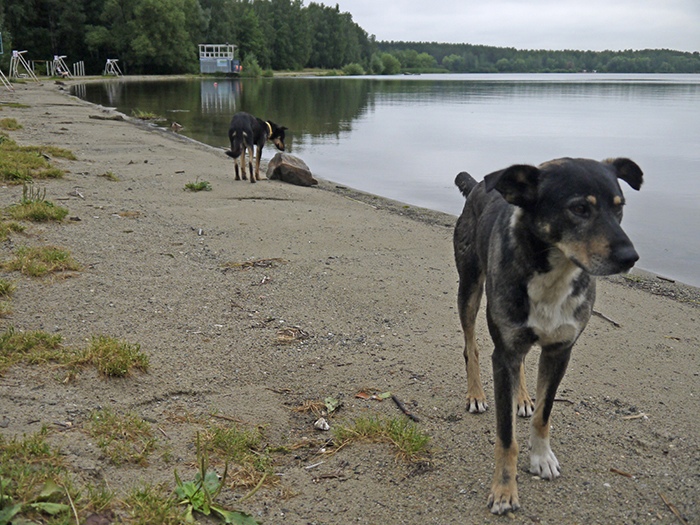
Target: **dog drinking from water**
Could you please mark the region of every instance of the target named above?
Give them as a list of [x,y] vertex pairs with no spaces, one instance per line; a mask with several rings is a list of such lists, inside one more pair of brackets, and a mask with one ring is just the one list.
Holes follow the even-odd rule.
[[[492,513],[502,514],[519,508],[516,474],[518,447],[514,434],[515,414],[532,417],[530,436],[530,472],[550,481],[560,475],[560,465],[550,446],[550,417],[557,389],[568,365],[571,349],[590,318],[595,298],[595,277],[628,271],[639,258],[634,246],[620,226],[624,199],[618,179],[639,191],[643,181],[642,171],[632,160],[621,158],[602,161],[562,158],[538,166],[516,165],[488,175],[479,184],[466,172],[459,173],[454,182],[467,199],[454,231],[455,258],[459,275],[458,308],[465,341],[464,354],[467,372],[467,409],[473,413],[486,411],[487,405],[480,377],[475,323],[484,287],[487,298],[487,324],[495,347],[492,357],[497,427],[494,476],[488,503]],[[523,361],[533,343],[541,346],[534,408],[526,388]]]
[[[246,164],[245,159],[247,151],[249,159],[248,163],[251,183],[260,180],[259,172],[262,150],[267,140],[272,140],[275,146],[281,151],[285,150],[284,140],[286,127],[280,126],[271,121],[266,121],[245,112],[238,112],[233,117],[230,123],[228,134],[231,149],[225,153],[234,159],[235,180],[246,179]],[[254,147],[256,148],[255,155],[255,171],[253,171],[252,163],[254,155]],[[241,164],[241,174],[239,174],[238,160]]]

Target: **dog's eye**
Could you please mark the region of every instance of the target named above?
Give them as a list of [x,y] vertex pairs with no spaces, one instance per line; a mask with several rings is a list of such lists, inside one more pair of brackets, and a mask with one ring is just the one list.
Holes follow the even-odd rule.
[[581,203],[576,203],[569,207],[572,214],[576,215],[577,217],[584,218],[588,218],[590,215],[590,208],[587,204]]

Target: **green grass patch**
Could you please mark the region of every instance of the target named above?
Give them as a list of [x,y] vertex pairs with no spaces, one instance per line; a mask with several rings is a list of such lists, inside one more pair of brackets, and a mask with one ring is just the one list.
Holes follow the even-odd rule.
[[212,187],[208,181],[201,181],[197,180],[194,182],[186,183],[184,189],[186,191],[198,192],[201,191],[211,191]]
[[174,494],[163,486],[144,485],[140,488],[133,489],[125,499],[125,503],[129,510],[130,519],[128,523],[135,525],[151,525],[155,524],[170,525],[179,525],[188,523],[185,518],[185,510],[179,506]]
[[32,277],[43,277],[49,274],[70,271],[79,271],[82,269],[81,265],[74,260],[69,251],[53,246],[34,247],[22,246],[16,249],[14,258],[2,263],[2,268],[6,271],[17,271],[24,275]]
[[96,439],[96,443],[111,463],[117,466],[127,463],[148,466],[148,458],[154,451],[157,443],[150,424],[133,413],[117,414],[109,408],[92,412],[89,422],[86,427],[90,436]]
[[9,130],[15,130],[22,129],[23,126],[18,123],[16,119],[12,118],[2,118],[0,121],[0,129]]
[[49,160],[51,157],[75,160],[74,154],[68,150],[51,146],[20,146],[6,134],[0,132],[0,181],[10,184],[20,184],[37,179],[55,179],[64,177],[65,171],[51,165]]
[[266,478],[271,481],[274,479],[273,472],[273,461],[267,450],[261,447],[263,436],[259,429],[251,430],[241,429],[234,425],[228,426],[217,426],[206,429],[203,433],[201,440],[202,454],[211,454],[226,463],[237,465],[236,473],[231,480],[231,485],[243,487],[256,485]]
[[109,336],[100,335],[92,337],[91,342],[80,358],[81,363],[86,363],[94,365],[100,373],[108,377],[122,377],[129,376],[134,368],[147,373],[149,366],[149,357],[141,351],[139,344],[131,344]]
[[136,108],[132,110],[132,117],[142,120],[165,120],[163,117],[153,112],[145,111]]
[[113,182],[117,182],[120,181],[119,177],[112,172],[108,171],[100,175],[99,176]]
[[430,437],[426,434],[414,423],[404,418],[393,418],[388,420],[371,417],[357,419],[352,425],[337,427],[334,431],[334,439],[338,446],[342,446],[352,442],[363,441],[383,443],[390,443],[396,448],[400,457],[411,462],[424,460],[424,456],[427,455]]
[[23,183],[23,194],[19,203],[11,206],[6,210],[9,215],[16,220],[27,220],[35,222],[61,221],[68,213],[68,209],[55,205],[53,202],[46,200],[46,188],[35,188],[33,183]]
[[139,344],[131,344],[105,335],[93,336],[88,348],[80,349],[64,346],[60,335],[52,335],[42,331],[18,331],[13,327],[8,327],[4,333],[0,333],[0,375],[11,366],[22,363],[31,365],[53,362],[71,371],[69,380],[77,369],[95,365],[99,373],[107,377],[126,377],[136,370],[147,372],[149,367],[149,360],[147,355],[141,352]]
[[11,232],[20,232],[24,231],[25,227],[18,223],[11,221],[0,220],[0,242],[7,240]]
[[16,438],[8,441],[0,434],[0,523],[36,523],[40,522],[57,523],[68,523],[62,519],[70,518],[70,500],[78,495],[73,489],[64,464],[63,456],[56,450],[51,448],[46,441],[48,431],[44,427],[40,432],[20,440]]
[[66,350],[62,344],[62,339],[60,335],[51,335],[41,331],[29,331],[25,332],[17,331],[13,327],[9,327],[4,333],[0,334],[0,375],[11,366],[21,363],[36,364],[61,361],[65,360]]
[[9,108],[26,109],[31,107],[31,106],[19,103],[9,102],[4,102],[0,103],[0,108],[8,107]]

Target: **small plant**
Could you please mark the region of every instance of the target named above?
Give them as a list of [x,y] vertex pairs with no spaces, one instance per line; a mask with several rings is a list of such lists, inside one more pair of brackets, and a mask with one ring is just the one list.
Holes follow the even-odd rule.
[[12,314],[12,308],[10,303],[8,299],[11,297],[16,287],[16,285],[12,282],[2,278],[0,278],[0,318],[6,317]]
[[135,368],[147,373],[149,366],[149,359],[147,355],[141,352],[139,344],[131,344],[108,336],[101,335],[92,337],[90,345],[84,352],[81,359],[83,363],[93,364],[101,374],[110,377],[122,377],[130,375],[133,368]]
[[383,420],[373,417],[357,419],[352,426],[339,426],[334,432],[335,441],[341,446],[349,442],[358,441],[384,442],[393,444],[397,449],[400,456],[409,461],[422,461],[422,455],[426,453],[430,437],[422,432],[416,424],[404,419],[393,418],[389,420]]
[[0,180],[10,184],[19,184],[37,179],[62,178],[65,172],[51,165],[49,161],[51,157],[63,158],[71,160],[75,160],[73,153],[62,148],[47,146],[19,146],[6,134],[0,132]]
[[143,120],[164,120],[162,117],[152,112],[146,111],[141,110],[137,108],[132,110],[132,116],[138,119]]
[[197,177],[196,182],[185,183],[185,191],[199,192],[200,191],[211,191],[212,187],[208,181],[199,181]]
[[9,207],[7,210],[10,216],[16,220],[27,220],[35,222],[61,221],[68,213],[67,209],[59,206],[55,206],[52,202],[46,200],[46,188],[40,189],[36,189],[33,184],[23,183],[23,195],[20,203]]
[[184,512],[177,506],[177,502],[174,494],[170,493],[162,486],[157,487],[146,485],[141,488],[133,489],[124,501],[128,507],[131,519],[128,522],[134,525],[151,525],[155,524],[164,525],[183,525],[187,523]]
[[68,271],[79,271],[83,268],[74,260],[69,252],[60,248],[51,246],[39,247],[33,247],[23,246],[16,249],[15,258],[3,263],[2,268],[7,271],[17,271],[25,275],[32,277],[42,277],[50,273],[54,273]]
[[54,361],[60,361],[65,351],[62,344],[62,339],[60,335],[51,335],[41,331],[32,331],[22,332],[16,331],[13,327],[9,327],[4,333],[0,334],[0,375],[9,367],[22,362],[33,364]]
[[221,506],[214,503],[214,499],[218,496],[225,484],[228,470],[228,463],[224,469],[224,473],[220,480],[216,472],[208,469],[208,456],[201,450],[200,437],[197,433],[197,452],[199,468],[194,480],[189,482],[182,482],[175,469],[174,473],[177,486],[175,492],[181,505],[186,505],[187,509],[185,513],[187,523],[194,523],[193,511],[209,516],[213,513],[223,519],[224,523],[240,525],[258,525],[258,522],[249,515],[242,512],[228,510]]
[[4,278],[0,278],[0,298],[9,298],[13,294],[15,289],[16,289],[16,285],[12,282]]
[[0,220],[0,242],[4,241],[8,239],[11,232],[20,232],[24,231],[25,227],[14,221],[4,221]]
[[234,426],[217,426],[207,430],[204,434],[202,448],[204,453],[214,454],[227,463],[232,463],[238,466],[236,476],[232,480],[232,484],[236,486],[255,486],[263,480],[272,476],[272,460],[265,450],[261,450],[262,435],[258,428],[254,431],[243,430]]
[[0,121],[0,128],[7,130],[15,130],[22,129],[23,126],[18,123],[16,119],[12,118],[2,118]]
[[125,463],[131,463],[146,466],[149,455],[155,450],[156,442],[150,424],[133,413],[129,413],[122,415],[117,414],[108,408],[91,413],[88,429],[89,434],[97,440],[97,445],[114,465],[118,466]]
[[39,432],[22,440],[14,439],[8,442],[0,433],[0,523],[38,523],[34,520],[42,515],[56,516],[69,513],[72,507],[73,497],[70,493],[70,485],[62,457],[58,450],[52,450],[45,440],[48,432],[45,427]]
[[119,177],[112,172],[108,171],[98,176],[106,179],[110,181],[117,182],[120,180]]

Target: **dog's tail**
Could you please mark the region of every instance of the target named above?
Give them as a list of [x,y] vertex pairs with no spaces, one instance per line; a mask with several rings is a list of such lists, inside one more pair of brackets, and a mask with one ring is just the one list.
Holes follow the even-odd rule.
[[478,184],[476,180],[468,173],[463,171],[458,174],[455,179],[455,183],[465,198],[468,197],[473,188]]

